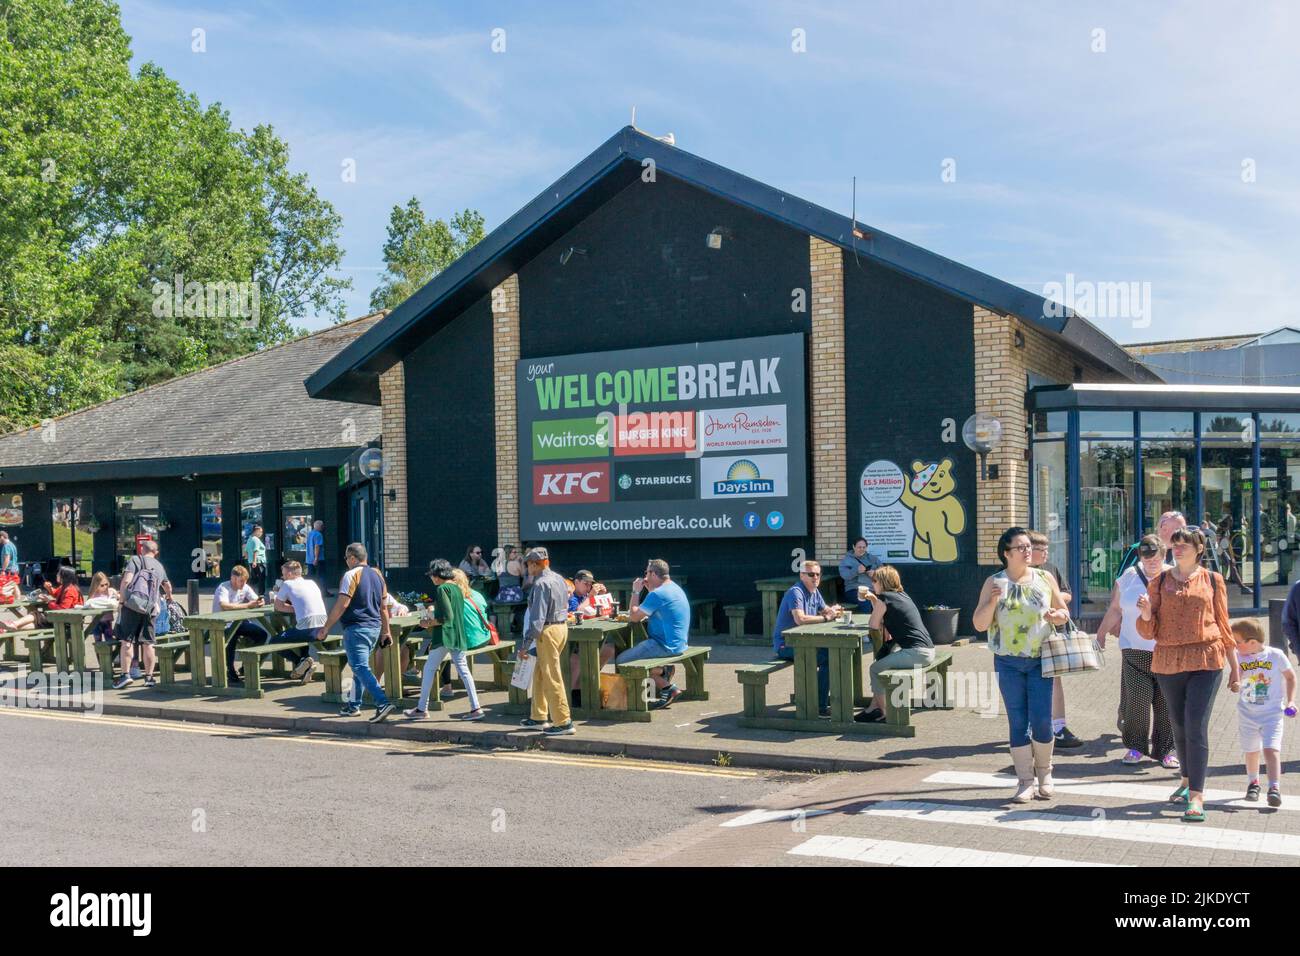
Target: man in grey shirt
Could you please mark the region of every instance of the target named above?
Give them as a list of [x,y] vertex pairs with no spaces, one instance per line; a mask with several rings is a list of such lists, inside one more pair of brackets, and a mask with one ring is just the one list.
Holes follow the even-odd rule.
[[532,652],[536,657],[531,715],[520,722],[522,727],[541,728],[548,736],[571,735],[575,733],[571,717],[566,682],[562,674],[561,661],[567,640],[568,590],[563,578],[550,569],[548,549],[538,547],[529,551],[524,558],[533,583],[529,596],[528,613],[529,626],[523,637],[523,646],[528,647],[535,642]]
[[853,544],[850,550],[839,564],[839,573],[843,581],[844,591],[844,607],[859,607],[858,594],[858,586],[865,586],[874,592],[873,583],[869,574],[882,564],[877,557],[867,552],[869,542],[863,537],[859,537]]

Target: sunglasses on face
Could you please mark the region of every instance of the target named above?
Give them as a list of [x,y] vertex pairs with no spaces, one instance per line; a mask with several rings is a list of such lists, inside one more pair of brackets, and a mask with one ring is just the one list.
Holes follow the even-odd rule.
[[803,571],[802,574],[810,577],[819,578],[821,577],[821,572],[811,572]]

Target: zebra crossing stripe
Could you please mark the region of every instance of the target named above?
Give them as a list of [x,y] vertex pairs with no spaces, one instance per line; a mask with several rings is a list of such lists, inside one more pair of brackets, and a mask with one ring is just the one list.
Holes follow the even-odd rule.
[[[1173,776],[1169,786],[1120,782],[1073,782],[1057,779],[1053,782],[1058,793],[1082,796],[1108,797],[1152,803],[1166,803],[1177,779]],[[929,775],[923,782],[928,783],[997,789],[1013,787],[1017,781],[1013,775],[954,771],[942,771]],[[1262,801],[1252,802],[1244,800],[1238,792],[1225,790],[1206,790],[1203,797],[1208,804],[1258,810],[1266,805]],[[1288,803],[1279,809],[1290,811],[1300,810],[1300,804]]]
[[1002,867],[1025,866],[1060,867],[1112,867],[1118,864],[1084,862],[1047,857],[956,847],[842,836],[816,835],[788,851],[788,855],[817,857],[904,867]]
[[1255,832],[1179,822],[1162,823],[1108,818],[1103,808],[1095,808],[1093,816],[1031,810],[1007,810],[968,805],[913,801],[883,801],[863,808],[860,813],[868,816],[910,819],[927,823],[971,825],[1040,833],[1053,836],[1073,836],[1294,857],[1300,857],[1300,836],[1270,832]]
[[785,820],[790,821],[823,815],[831,811],[825,810],[802,810],[797,808],[785,810],[754,810],[719,825],[723,827],[740,827]]

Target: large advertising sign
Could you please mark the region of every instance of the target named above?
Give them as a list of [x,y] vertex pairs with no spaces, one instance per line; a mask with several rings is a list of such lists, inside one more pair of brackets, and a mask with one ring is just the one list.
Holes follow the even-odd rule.
[[517,394],[521,535],[524,540],[621,538],[804,536],[808,529],[804,337],[797,334],[530,359],[517,362]]

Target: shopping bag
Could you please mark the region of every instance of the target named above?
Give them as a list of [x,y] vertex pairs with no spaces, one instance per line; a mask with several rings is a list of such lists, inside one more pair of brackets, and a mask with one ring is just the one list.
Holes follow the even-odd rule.
[[532,680],[537,658],[531,654],[516,662],[511,679],[512,686],[527,691],[531,688]]
[[1041,660],[1042,676],[1048,678],[1091,671],[1100,670],[1104,663],[1103,653],[1094,636],[1079,630],[1071,621],[1044,638],[1041,647]]
[[601,709],[618,710],[628,710],[628,694],[627,683],[625,679],[615,674],[600,673],[600,705]]

